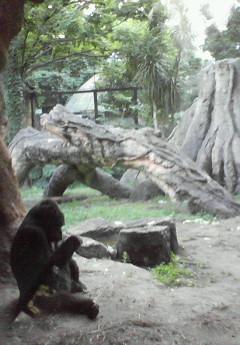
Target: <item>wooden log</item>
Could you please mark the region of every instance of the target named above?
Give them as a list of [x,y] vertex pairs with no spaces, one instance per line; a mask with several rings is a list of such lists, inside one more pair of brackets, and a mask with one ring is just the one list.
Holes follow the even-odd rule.
[[85,165],[102,167],[107,166],[112,166],[116,164],[145,171],[159,187],[175,201],[186,202],[193,213],[204,211],[218,217],[222,218],[233,217],[240,214],[240,203],[235,200],[230,193],[215,181],[211,179],[209,175],[198,167],[191,159],[184,154],[180,152],[171,144],[156,136],[152,129],[132,130],[128,130],[120,128],[108,127],[99,125],[89,120],[80,119],[70,113],[62,105],[58,105],[48,114],[44,114],[41,120],[43,127],[52,133],[65,140],[74,147],[79,150],[79,158]]

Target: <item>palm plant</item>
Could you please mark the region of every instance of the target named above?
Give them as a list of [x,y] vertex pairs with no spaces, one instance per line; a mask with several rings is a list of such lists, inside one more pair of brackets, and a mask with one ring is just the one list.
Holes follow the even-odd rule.
[[153,8],[149,15],[149,24],[148,29],[142,42],[142,46],[138,53],[136,60],[138,61],[134,80],[138,82],[143,88],[151,105],[154,127],[156,131],[159,127],[159,118],[161,118],[163,124],[168,116],[168,114],[175,111],[177,89],[177,85],[174,81],[173,59],[173,55],[171,51],[170,37],[164,27],[164,23],[167,18],[165,14],[164,9],[158,1]]

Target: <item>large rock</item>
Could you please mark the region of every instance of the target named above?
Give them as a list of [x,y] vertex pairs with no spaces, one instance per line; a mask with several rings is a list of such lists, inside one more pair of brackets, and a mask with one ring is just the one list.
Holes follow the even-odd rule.
[[120,180],[120,182],[129,186],[133,187],[140,183],[144,181],[148,178],[144,172],[138,171],[140,170],[130,168],[123,174]]
[[136,202],[134,201],[148,200],[159,195],[164,195],[163,191],[157,186],[158,185],[151,180],[145,173],[135,169],[128,169],[123,175],[120,181],[123,184],[125,184],[129,186],[134,187],[129,197],[130,200]]
[[158,218],[144,219],[127,222],[116,221],[114,222],[107,222],[104,218],[98,217],[82,223],[68,230],[67,236],[73,235],[81,237],[83,242],[78,251],[78,254],[87,258],[109,258],[122,260],[125,251],[128,253],[131,263],[141,266],[154,266],[163,261],[169,263],[171,251],[176,252],[178,248],[175,225],[171,218]]
[[117,257],[120,258],[127,256],[128,260],[133,264],[139,266],[149,267],[153,267],[163,262],[165,263],[169,263],[171,258],[171,251],[175,253],[177,252],[178,244],[176,234],[176,230],[174,225],[169,223],[165,225],[159,226],[149,226],[141,227],[130,229],[125,229],[120,231],[118,241],[116,245],[117,253]]
[[102,243],[98,241],[86,237],[82,237],[82,243],[78,250],[77,249],[77,254],[86,258],[100,258],[98,259],[106,258],[110,258],[114,255],[114,251],[110,246],[106,246]]
[[113,222],[111,223],[100,217],[96,217],[98,218],[91,219],[84,222],[74,227],[69,229],[68,232],[69,235],[74,235],[83,237],[87,237],[91,238],[95,240],[103,240],[104,238],[108,238],[115,235],[119,233],[119,231],[123,228],[125,224],[122,222]]
[[129,197],[129,200],[134,202],[139,201],[143,201],[148,200],[154,197],[156,197],[160,195],[164,195],[164,194],[161,189],[157,186],[157,184],[152,181],[152,180],[148,178],[137,185],[132,191]]
[[111,236],[115,236],[119,234],[120,230],[125,229],[129,229],[148,226],[167,225],[171,224],[174,227],[174,223],[170,217],[160,218],[147,218],[126,222],[121,221],[107,222],[104,218],[100,217],[94,218],[81,223],[67,230],[67,235],[74,235],[82,237],[88,237],[100,241],[106,238],[110,238]]

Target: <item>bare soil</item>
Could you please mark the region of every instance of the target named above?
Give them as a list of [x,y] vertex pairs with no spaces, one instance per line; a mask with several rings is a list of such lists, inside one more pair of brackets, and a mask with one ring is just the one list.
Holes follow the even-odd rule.
[[[32,345],[150,345],[158,344],[169,345],[240,345],[240,325],[239,321],[240,299],[240,217],[211,223],[177,222],[177,233],[180,246],[179,255],[186,259],[187,267],[193,273],[192,286],[168,287],[157,281],[149,271],[127,264],[105,260],[77,258],[82,274],[82,281],[88,286],[89,295],[93,297],[100,306],[100,313],[96,321],[91,321],[84,317],[64,315],[45,315],[36,320],[31,319],[23,314],[13,325],[11,329],[2,326],[0,344],[5,345],[15,345],[19,344]],[[12,298],[18,294],[14,285],[8,285],[1,286],[1,310]]]

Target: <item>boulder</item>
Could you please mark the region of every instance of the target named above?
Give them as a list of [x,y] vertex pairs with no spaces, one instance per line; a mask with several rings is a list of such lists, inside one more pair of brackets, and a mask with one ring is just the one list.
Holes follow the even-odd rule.
[[128,169],[123,175],[120,181],[123,184],[125,184],[129,186],[134,187],[131,192],[129,198],[131,201],[136,202],[134,201],[148,200],[159,195],[164,195],[163,191],[158,187],[156,183],[153,182],[151,178],[150,178],[143,172],[141,172],[135,169]]
[[122,176],[120,180],[120,182],[129,186],[135,186],[139,183],[143,182],[144,181],[148,178],[146,174],[145,173],[140,171],[136,169],[135,169],[130,168],[126,170],[126,171]]
[[89,259],[92,258],[100,258],[98,259],[107,258],[111,258],[114,253],[113,249],[111,247],[107,246],[100,242],[86,237],[82,237],[82,243],[77,252],[79,255]]
[[171,255],[171,251],[177,253],[178,245],[175,225],[171,218],[157,218],[143,219],[127,222],[116,221],[114,222],[107,222],[104,218],[98,217],[82,223],[68,230],[67,236],[74,235],[80,237],[83,243],[78,250],[78,254],[86,258],[108,258],[122,260],[126,251],[127,255],[126,259],[129,257],[131,263],[140,266],[154,266],[162,262],[169,262]]
[[170,223],[169,224],[158,226],[151,225],[143,227],[139,227],[130,229],[124,229],[120,231],[118,240],[116,244],[117,256],[119,259],[127,256],[128,261],[135,265],[139,266],[148,267],[153,267],[163,262],[165,263],[169,263],[171,258],[171,252],[177,253],[178,245],[177,239],[175,225]]
[[69,235],[74,235],[82,237],[88,237],[98,241],[105,239],[103,238],[108,238],[119,233],[120,229],[121,229],[125,226],[123,222],[113,222],[111,223],[100,217],[96,217],[98,218],[91,219],[84,222],[74,227],[69,229],[68,232]]
[[167,225],[175,227],[174,223],[170,217],[160,218],[147,218],[126,222],[121,221],[107,222],[104,218],[100,217],[94,218],[81,223],[67,230],[67,236],[73,235],[81,237],[86,237],[91,238],[97,241],[105,241],[105,239],[109,240],[111,238],[117,238],[119,233],[123,229],[129,229],[141,227],[163,225]]
[[129,200],[134,202],[139,201],[143,201],[148,200],[154,197],[156,197],[160,195],[164,195],[164,194],[161,189],[157,186],[157,184],[152,181],[152,180],[148,178],[137,185],[132,191],[129,197]]

